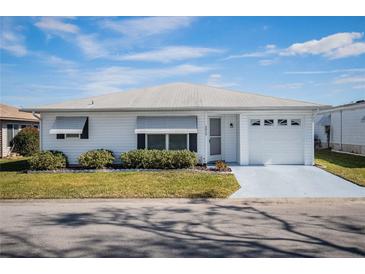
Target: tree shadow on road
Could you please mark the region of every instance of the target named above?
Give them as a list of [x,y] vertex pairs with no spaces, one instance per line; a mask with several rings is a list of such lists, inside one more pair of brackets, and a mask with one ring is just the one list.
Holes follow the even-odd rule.
[[[205,210],[194,210],[199,201],[192,200],[192,203],[168,206],[111,208],[104,207],[90,212],[66,212],[49,216],[41,216],[31,224],[34,229],[61,229],[71,234],[73,240],[71,246],[62,248],[35,242],[27,232],[22,233],[0,232],[2,241],[1,256],[6,257],[309,257],[340,256],[344,257],[365,256],[362,243],[355,240],[364,238],[364,227],[361,223],[349,224],[345,216],[316,216],[304,214],[295,220],[267,212],[260,207],[245,204],[233,205],[223,205],[219,203],[202,201]],[[348,237],[355,235],[355,239],[349,244]]]

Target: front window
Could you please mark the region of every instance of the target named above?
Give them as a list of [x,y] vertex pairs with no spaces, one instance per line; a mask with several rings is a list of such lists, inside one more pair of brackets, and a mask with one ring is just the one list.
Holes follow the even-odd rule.
[[166,138],[165,134],[151,134],[147,136],[147,148],[150,149],[156,149],[161,150],[166,149]]
[[164,149],[173,150],[189,150],[197,153],[197,133],[189,133],[187,134],[137,134],[137,149],[151,149],[166,150]]
[[11,142],[16,135],[17,135],[20,130],[19,128],[19,124],[7,124],[7,146],[9,147],[11,146]]
[[182,150],[187,149],[187,134],[169,134],[169,150]]
[[80,134],[66,134],[66,139],[79,139],[80,138]]

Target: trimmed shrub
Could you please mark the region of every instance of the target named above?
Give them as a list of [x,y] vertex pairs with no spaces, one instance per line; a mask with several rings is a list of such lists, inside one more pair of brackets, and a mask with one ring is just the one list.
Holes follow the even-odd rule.
[[89,151],[80,155],[78,159],[80,165],[84,167],[91,168],[101,169],[111,165],[115,159],[115,158],[112,151],[104,149],[99,149],[95,150]]
[[39,130],[35,128],[24,128],[14,137],[12,141],[12,145],[14,146],[14,152],[16,152],[23,156],[30,156],[34,154],[39,151]]
[[64,153],[63,153],[59,151],[44,151],[36,153],[29,159],[30,168],[33,170],[55,170],[65,168],[67,164],[67,158]]
[[188,150],[170,150],[172,151],[164,150],[133,150],[128,152],[122,153],[121,158],[122,163],[125,168],[133,168],[156,169],[168,169],[189,168],[194,167],[197,163],[197,157],[195,153]]

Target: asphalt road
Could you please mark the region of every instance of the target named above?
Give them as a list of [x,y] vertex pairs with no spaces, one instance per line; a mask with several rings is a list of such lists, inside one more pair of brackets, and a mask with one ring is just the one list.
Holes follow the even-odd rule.
[[156,200],[65,200],[33,201],[0,201],[0,257],[365,257],[365,199],[330,199],[220,200],[154,199]]

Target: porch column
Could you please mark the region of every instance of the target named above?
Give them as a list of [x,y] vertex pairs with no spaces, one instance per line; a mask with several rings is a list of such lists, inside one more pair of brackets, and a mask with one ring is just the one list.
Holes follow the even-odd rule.
[[247,115],[241,114],[239,114],[239,163],[241,165],[247,165],[249,164],[248,137],[248,119]]

